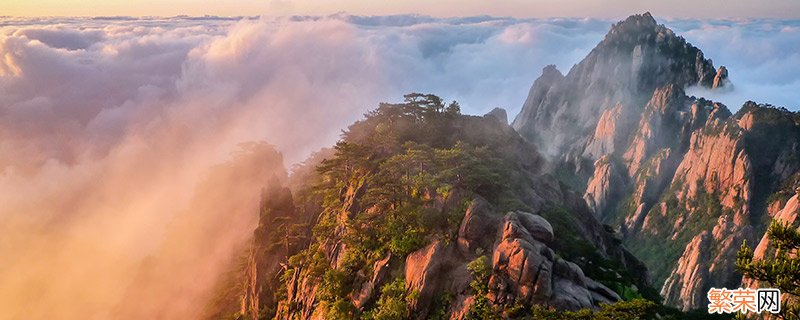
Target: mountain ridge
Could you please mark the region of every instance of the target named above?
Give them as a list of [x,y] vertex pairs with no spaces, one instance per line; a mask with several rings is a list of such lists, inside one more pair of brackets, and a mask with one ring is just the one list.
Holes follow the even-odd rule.
[[539,147],[549,151],[554,173],[577,190],[585,190],[584,198],[601,220],[620,229],[625,244],[651,268],[665,302],[685,310],[701,308],[705,305],[705,293],[711,286],[732,288],[741,285],[741,276],[734,271],[736,251],[743,241],[753,241],[762,233],[770,217],[765,208],[781,206],[766,199],[781,191],[798,169],[796,153],[798,140],[796,114],[783,109],[747,102],[734,116],[724,104],[686,95],[684,88],[697,85],[713,90],[730,85],[726,67],[714,69],[712,61],[705,58],[702,52],[646,14],[633,16],[614,25],[609,33],[587,57],[562,77],[550,66],[534,84],[522,110],[513,125],[521,135]]

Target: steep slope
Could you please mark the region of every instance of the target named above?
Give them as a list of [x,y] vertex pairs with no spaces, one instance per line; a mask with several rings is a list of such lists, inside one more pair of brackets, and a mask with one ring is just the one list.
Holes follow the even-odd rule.
[[[535,142],[549,154],[574,157],[583,155],[590,138],[594,138],[594,144],[604,145],[608,148],[625,143],[625,139],[636,126],[636,122],[643,106],[653,97],[655,90],[670,85],[678,89],[691,85],[712,86],[716,72],[711,61],[704,58],[703,53],[665,27],[657,25],[650,13],[633,16],[613,26],[610,32],[585,59],[575,66],[564,76],[553,66],[546,67],[541,77],[535,81],[522,110],[513,123],[513,127],[525,137]],[[618,107],[614,116],[605,115],[607,130],[601,130],[599,137],[592,137],[599,120],[606,109]],[[625,152],[618,148],[606,149],[606,153]],[[591,146],[588,150],[593,151],[600,146]]]
[[544,150],[553,160],[551,170],[563,181],[584,192],[584,198],[601,220],[619,229],[625,242],[650,268],[666,302],[686,310],[705,306],[705,293],[710,286],[738,287],[740,279],[733,268],[736,251],[744,239],[752,241],[764,230],[769,195],[780,191],[797,171],[798,116],[786,110],[748,102],[733,116],[725,105],[685,95],[684,89],[689,86],[701,86],[712,90],[729,84],[724,66],[716,70],[702,52],[646,14],[633,16],[616,24],[591,53],[564,76],[553,67],[547,67],[535,82],[521,112],[512,124],[522,136]]
[[548,306],[558,310],[598,309],[600,304],[643,296],[654,298],[658,294],[648,286],[645,266],[622,247],[617,236],[596,219],[579,194],[573,192],[543,171],[545,164],[538,152],[499,117],[500,110],[484,117],[461,116],[456,103],[446,105],[433,95],[409,95],[404,104],[384,104],[348,129],[332,154],[320,156],[295,170],[293,189],[272,187],[265,198],[259,225],[246,269],[246,283],[239,317],[249,319],[272,318],[285,319],[396,318],[460,318],[503,314],[514,318],[537,306]]

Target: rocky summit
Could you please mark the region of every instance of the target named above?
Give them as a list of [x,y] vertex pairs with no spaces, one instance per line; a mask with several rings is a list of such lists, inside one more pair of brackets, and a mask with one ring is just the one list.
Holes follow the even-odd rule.
[[715,68],[700,50],[646,14],[630,17],[616,24],[592,52],[565,75],[549,65],[534,83],[522,110],[513,123],[515,129],[549,157],[552,172],[562,181],[582,192],[587,203],[601,221],[620,231],[624,244],[649,267],[665,303],[687,310],[705,307],[707,290],[712,287],[741,287],[741,275],[735,272],[736,253],[743,241],[758,243],[771,219],[794,221],[794,213],[781,213],[786,206],[791,206],[799,168],[800,116],[783,108],[748,102],[734,114],[723,104],[687,95],[684,90],[692,85],[717,90],[731,85],[726,67]]

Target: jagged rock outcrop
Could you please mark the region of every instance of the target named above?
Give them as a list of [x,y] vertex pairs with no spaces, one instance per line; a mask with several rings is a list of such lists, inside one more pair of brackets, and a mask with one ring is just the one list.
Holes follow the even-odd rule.
[[[474,222],[487,227],[483,237],[491,239],[487,253],[492,256],[492,276],[489,283],[490,289],[488,297],[493,304],[501,305],[522,302],[526,304],[541,304],[564,310],[576,310],[584,308],[594,308],[601,303],[611,303],[622,300],[618,294],[604,285],[586,276],[579,265],[560,258],[550,246],[557,238],[550,223],[541,216],[524,212],[509,212],[503,217],[490,207],[484,207],[481,214],[466,215],[462,223],[462,227]],[[472,278],[466,268],[467,264],[486,248],[482,243],[465,253],[460,244],[434,241],[423,248],[408,255],[403,263],[402,272],[409,294],[413,292],[417,297],[408,305],[415,318],[425,319],[438,295],[445,291],[453,295],[453,301],[448,309],[451,319],[464,319],[475,298],[469,287]],[[303,270],[296,270],[288,284],[287,300],[278,307],[282,319],[288,314],[305,318],[324,318],[316,309],[318,286],[313,279],[301,277]],[[375,289],[380,283],[384,283],[391,267],[388,256],[375,264],[371,280],[364,283],[355,294],[354,306],[362,308],[376,297]],[[476,198],[469,210],[475,212],[475,204],[480,204],[486,200]],[[637,264],[633,257],[626,255],[628,264]],[[613,250],[624,250],[618,247]]]
[[312,278],[303,276],[308,271],[297,267],[292,273],[291,277],[287,282],[287,294],[286,298],[278,303],[276,318],[281,319],[290,319],[294,318],[307,319],[324,319],[323,310],[315,308],[317,301],[317,296],[319,289],[319,282]]
[[713,89],[721,88],[724,87],[729,86],[728,73],[727,67],[721,66],[718,69],[713,81],[712,88]]
[[744,141],[737,130],[730,132],[728,127],[733,125],[726,123],[707,127],[720,132],[711,132],[695,131],[690,141],[691,147],[685,155],[676,172],[673,184],[682,183],[683,187],[678,189],[677,196],[679,202],[686,202],[697,197],[699,192],[712,193],[719,193],[720,204],[735,211],[737,223],[745,223],[751,188],[750,183],[753,179],[749,156],[745,151],[743,145]]
[[[500,242],[495,249],[492,261],[494,272],[490,281],[490,299],[495,303],[504,304],[519,301],[526,304],[539,304],[553,306],[560,309],[575,310],[592,307],[600,302],[595,302],[592,294],[587,287],[587,281],[580,267],[557,256],[545,243],[553,240],[552,228],[547,221],[539,216],[522,212],[510,212],[505,217]],[[601,294],[610,291],[604,286],[594,283],[593,288]],[[611,299],[618,302],[619,298],[612,295]]]
[[[773,218],[775,220],[786,224],[790,224],[794,225],[796,223],[798,214],[800,209],[800,203],[798,200],[798,195],[794,195],[787,201],[785,205]],[[754,259],[762,259],[768,256],[767,250],[769,246],[770,242],[766,234],[765,234],[758,243],[754,251]]]
[[[705,126],[706,130],[694,132],[690,148],[676,174],[674,185],[680,182],[684,184],[684,188],[676,188],[679,202],[688,204],[700,202],[710,194],[722,210],[716,224],[711,231],[712,238],[702,250],[706,253],[706,262],[697,264],[707,269],[698,283],[666,283],[662,290],[669,301],[686,301],[686,288],[692,288],[696,291],[704,291],[713,286],[737,287],[741,277],[735,272],[733,263],[736,259],[736,253],[743,241],[753,242],[757,235],[758,219],[784,219],[793,215],[782,211],[770,215],[767,196],[774,193],[778,195],[790,193],[797,181],[790,178],[797,173],[796,155],[792,161],[785,155],[796,154],[794,149],[798,136],[797,116],[785,110],[748,103],[732,118],[727,121],[717,119]],[[682,275],[680,263],[670,277]],[[692,251],[691,246],[687,246],[683,258]],[[679,289],[685,292],[677,296],[670,296]],[[689,309],[695,305],[683,304],[683,309]],[[782,203],[779,196],[772,206]],[[762,252],[768,243],[760,242]],[[787,207],[793,206],[790,199],[785,202]]]
[[409,292],[417,292],[419,297],[412,302],[410,307],[412,311],[416,311],[419,319],[425,319],[431,303],[433,301],[441,273],[442,265],[448,263],[446,250],[449,249],[439,241],[435,241],[423,249],[412,253],[406,258],[405,273],[405,279],[407,286]]
[[710,244],[709,235],[707,231],[703,231],[692,239],[687,246],[686,250],[679,260],[677,266],[672,273],[667,279],[661,291],[661,295],[666,299],[678,303],[677,307],[686,308],[703,303],[704,294],[693,288],[701,287],[705,279],[706,270],[702,268],[702,263],[708,259],[707,251],[712,244]]
[[598,121],[594,134],[590,139],[588,144],[585,149],[584,156],[590,158],[600,158],[604,155],[615,153],[615,147],[625,142],[620,140],[623,136],[622,132],[626,132],[627,128],[622,127],[626,123],[622,117],[622,112],[623,108],[621,104],[617,104],[616,106],[603,111]]
[[653,153],[671,145],[675,142],[674,133],[680,124],[675,120],[687,103],[683,91],[671,84],[669,85],[655,89],[650,99],[644,107],[639,123],[633,133],[633,138],[628,147],[622,155],[622,159],[628,168],[628,176],[634,176]]
[[748,226],[743,227],[737,226],[729,215],[719,216],[718,221],[711,232],[703,231],[691,240],[680,258],[677,265],[672,271],[662,287],[661,293],[664,298],[675,306],[683,310],[688,310],[696,308],[695,306],[706,304],[706,292],[712,287],[737,287],[741,277],[736,274],[733,263],[736,259],[737,250],[745,238],[751,238],[752,227]]
[[668,184],[674,170],[674,159],[669,155],[673,154],[669,148],[664,148],[650,157],[648,161],[644,163],[644,170],[639,170],[634,177],[635,182],[630,194],[631,198],[628,208],[633,208],[633,212],[625,218],[623,226],[626,232],[635,232],[648,226],[644,224],[646,220],[648,212]]
[[[555,240],[553,228],[547,220],[539,215],[518,211],[508,213],[501,219],[497,219],[500,215],[489,207],[483,207],[481,215],[467,215],[462,222],[462,227],[469,221],[489,226],[484,234],[484,238],[495,239],[488,248],[492,248],[492,275],[489,281],[489,300],[498,305],[518,303],[546,305],[565,310],[575,310],[595,307],[601,303],[612,303],[621,300],[618,294],[604,285],[587,277],[579,266],[560,257],[549,247]],[[426,247],[407,255],[404,272],[409,291],[419,295],[410,306],[417,318],[426,318],[436,292],[450,292],[455,294],[455,303],[450,306],[451,319],[463,319],[470,305],[475,299],[468,286],[471,277],[465,267],[475,254],[462,255],[463,248],[435,241]],[[479,198],[472,201],[471,211],[475,211],[475,205],[486,201]]]
[[[458,301],[465,303],[471,295],[469,289],[470,276],[466,266],[468,261],[458,251],[452,244],[445,244],[439,241],[435,241],[425,247],[408,255],[405,265],[404,276],[408,293],[416,294],[415,299],[410,302],[409,308],[416,319],[427,319],[437,296],[444,292],[448,292],[454,295]],[[461,313],[457,310],[462,307],[454,305],[452,313]]]
[[620,173],[617,165],[614,160],[609,154],[598,159],[595,163],[594,175],[590,179],[587,184],[587,188],[584,197],[589,207],[602,219],[609,209],[609,203],[620,196],[625,189],[627,176]]
[[492,117],[504,124],[508,124],[508,119],[506,110],[502,108],[496,107],[486,114],[485,113],[485,117]]
[[[622,300],[618,294],[601,283],[588,277],[578,265],[559,257],[551,246],[558,240],[553,227],[544,217],[535,214],[518,211],[510,212],[503,216],[481,198],[474,198],[462,222],[458,243],[445,243],[435,240],[423,248],[408,255],[401,267],[409,294],[414,293],[416,298],[408,305],[415,318],[425,319],[431,311],[432,305],[440,293],[447,292],[453,295],[453,301],[447,310],[452,319],[464,319],[475,297],[469,286],[472,277],[467,270],[467,264],[484,252],[492,257],[492,274],[489,284],[490,291],[488,297],[493,304],[500,305],[517,303],[546,305],[563,310],[574,310],[597,307],[601,303],[611,303]],[[303,270],[296,270],[288,283],[287,299],[279,307],[279,318],[286,318],[290,315],[313,319],[325,317],[316,311],[318,286],[312,278],[302,277]],[[377,297],[376,288],[386,281],[392,267],[388,256],[375,263],[370,281],[363,283],[353,295],[353,305],[362,309]],[[609,245],[608,251],[623,257],[622,262],[636,268],[642,268],[641,264],[620,247]],[[480,233],[487,241],[471,243],[465,239],[473,237],[474,233]]]
[[[800,213],[800,202],[798,198],[799,194],[795,194],[784,203],[786,204],[773,214],[773,220],[785,224],[794,226],[798,226],[798,213]],[[769,259],[777,254],[774,247],[770,248],[770,241],[767,234],[765,232],[757,244],[753,252],[753,259],[756,260]],[[762,286],[757,280],[745,278],[742,281],[742,287],[758,288]],[[775,203],[780,203],[780,201],[776,201]]]
[[373,301],[378,292],[380,284],[384,283],[390,270],[390,264],[392,255],[388,253],[385,257],[375,262],[372,267],[373,272],[370,278],[362,284],[360,291],[354,295],[354,299],[353,303],[356,308],[363,308]]
[[298,242],[297,237],[298,230],[293,228],[293,220],[297,218],[294,202],[291,191],[287,188],[281,186],[277,179],[272,179],[263,193],[259,213],[259,223],[253,234],[253,243],[247,258],[245,269],[244,293],[241,300],[241,314],[249,319],[260,319],[264,314],[273,312],[278,302],[274,294],[280,285],[280,281],[273,276],[283,270],[288,258],[292,253],[297,251]]
[[[546,66],[541,77],[535,81],[521,112],[514,120],[513,126],[523,136],[533,141],[548,154],[580,154],[587,139],[584,132],[594,132],[604,110],[621,105],[621,114],[641,114],[632,108],[641,108],[652,96],[655,89],[669,84],[679,89],[691,85],[712,86],[716,72],[710,60],[705,59],[702,52],[662,25],[658,25],[650,13],[636,15],[614,25],[605,38],[580,63],[575,65],[565,77],[553,66]],[[619,134],[624,138],[630,133],[620,129]]]
[[649,14],[632,16],[612,26],[611,30],[586,58],[563,75],[550,65],[534,83],[520,113],[513,121],[514,128],[551,158],[553,172],[563,182],[583,190],[586,203],[603,221],[620,230],[625,244],[652,269],[666,302],[686,310],[704,306],[705,293],[710,286],[735,286],[740,279],[733,268],[736,251],[742,242],[763,233],[763,220],[770,216],[766,209],[781,205],[766,200],[771,194],[780,194],[797,181],[800,122],[797,115],[784,109],[748,102],[734,115],[722,104],[686,95],[684,88],[698,86],[712,90],[732,88],[726,67],[715,68],[700,50],[655,21]]

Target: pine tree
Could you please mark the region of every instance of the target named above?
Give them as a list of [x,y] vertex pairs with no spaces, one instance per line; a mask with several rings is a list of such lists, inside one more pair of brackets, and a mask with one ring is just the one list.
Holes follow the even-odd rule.
[[768,284],[771,287],[780,289],[783,296],[781,312],[778,316],[784,319],[800,319],[800,306],[797,301],[800,297],[800,259],[797,255],[800,245],[800,233],[797,228],[789,224],[773,221],[769,227],[767,235],[771,245],[775,250],[775,256],[771,259],[764,258],[756,260],[752,251],[745,242],[739,250],[736,263],[737,270],[742,273],[744,277]]

